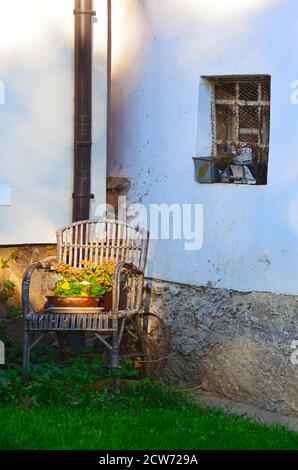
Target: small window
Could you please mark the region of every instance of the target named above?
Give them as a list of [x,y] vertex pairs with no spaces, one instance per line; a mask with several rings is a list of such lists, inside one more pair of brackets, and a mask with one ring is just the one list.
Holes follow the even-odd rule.
[[205,77],[211,87],[211,101],[212,161],[214,178],[219,182],[258,184],[267,184],[267,177],[269,146],[270,122],[270,76],[230,76],[228,77]]

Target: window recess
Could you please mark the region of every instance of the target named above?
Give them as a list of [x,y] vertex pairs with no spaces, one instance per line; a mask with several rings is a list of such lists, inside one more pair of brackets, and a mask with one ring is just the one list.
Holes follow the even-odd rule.
[[[212,168],[213,182],[260,184],[267,184],[267,175],[269,151],[270,121],[270,76],[231,76],[205,77],[211,88],[211,127],[212,133],[211,158],[208,159]],[[199,182],[204,182],[202,178],[198,177]],[[195,161],[201,159],[197,157]],[[196,161],[199,166],[200,162]]]

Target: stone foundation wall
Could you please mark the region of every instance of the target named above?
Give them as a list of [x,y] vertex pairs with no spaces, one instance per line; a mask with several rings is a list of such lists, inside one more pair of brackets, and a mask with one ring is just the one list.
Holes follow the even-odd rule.
[[[56,245],[24,245],[20,246],[0,247],[0,259],[8,259],[12,253],[17,253],[17,259],[10,259],[8,268],[0,270],[0,289],[4,280],[10,279],[15,285],[14,296],[8,301],[8,305],[13,305],[21,307],[21,294],[22,280],[25,269],[31,264],[37,261],[46,259],[56,255]],[[52,289],[54,284],[49,274],[45,274],[41,272],[35,272],[32,277],[31,292],[31,300],[33,308],[37,309],[42,308],[45,302],[45,297]],[[22,335],[22,323],[21,319],[15,319],[8,322],[7,331],[13,340],[21,341]],[[0,300],[0,318],[6,317],[6,304]]]
[[298,338],[298,297],[265,293],[243,293],[210,287],[202,288],[156,281],[148,281],[146,308],[164,318],[170,329],[172,341],[172,354],[164,374],[166,379],[178,384],[187,384],[194,387],[199,386],[202,392],[251,404],[270,411],[286,414],[294,414],[298,412],[298,365],[291,364],[291,342]]

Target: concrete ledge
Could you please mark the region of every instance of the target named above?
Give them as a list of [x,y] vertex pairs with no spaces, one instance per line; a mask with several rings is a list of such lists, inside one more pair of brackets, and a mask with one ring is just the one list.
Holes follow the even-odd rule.
[[298,432],[298,418],[291,416],[287,416],[262,410],[254,406],[208,395],[198,393],[194,393],[195,398],[201,406],[206,407],[218,408],[229,414],[243,417],[247,417],[267,426],[277,425],[285,427],[292,431]]

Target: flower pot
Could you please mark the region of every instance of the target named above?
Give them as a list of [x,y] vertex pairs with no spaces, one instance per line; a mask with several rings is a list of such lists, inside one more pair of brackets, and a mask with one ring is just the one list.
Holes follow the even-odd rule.
[[[105,312],[106,311],[110,311],[112,308],[112,292],[108,292],[104,294],[104,296],[99,299],[99,303],[98,306],[103,307]],[[120,296],[119,309],[124,311],[127,307],[127,289],[121,289],[120,292]]]
[[46,296],[47,300],[45,308],[56,307],[64,307],[87,308],[93,308],[98,307],[101,300],[101,298],[97,297],[64,297],[50,296]]

